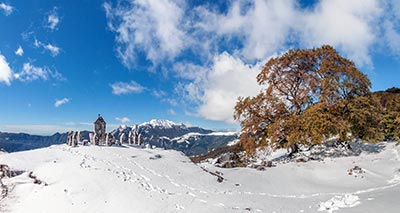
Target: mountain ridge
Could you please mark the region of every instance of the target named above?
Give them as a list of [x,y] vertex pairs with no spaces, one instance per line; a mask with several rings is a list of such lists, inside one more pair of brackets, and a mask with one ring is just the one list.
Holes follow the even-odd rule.
[[[188,126],[182,123],[176,123],[168,120],[152,119],[152,120],[131,126],[122,125],[111,131],[115,138],[119,139],[122,133],[127,137],[130,130],[135,129],[138,133],[142,135],[143,141],[146,144],[166,149],[172,149],[184,152],[187,155],[196,155],[205,153],[221,146],[227,145],[238,138],[238,134],[231,132],[218,132],[194,126]],[[55,144],[61,144],[66,143],[67,133],[60,133],[58,132],[49,136],[33,135],[26,133],[8,133],[0,131],[0,149],[3,149],[8,152],[14,152],[34,149],[46,147]],[[92,131],[85,130],[81,131],[82,139],[89,139],[89,135]]]

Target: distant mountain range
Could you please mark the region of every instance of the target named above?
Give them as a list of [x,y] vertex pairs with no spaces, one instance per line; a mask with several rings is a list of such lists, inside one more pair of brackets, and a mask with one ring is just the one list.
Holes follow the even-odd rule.
[[[141,134],[143,142],[152,146],[168,149],[174,149],[182,152],[189,156],[203,154],[220,147],[235,143],[238,138],[238,133],[234,132],[217,132],[197,127],[189,127],[183,124],[179,124],[166,120],[155,120],[154,120],[130,127],[123,125],[116,129],[111,131],[115,138],[119,138],[121,134],[126,134],[127,137],[129,132],[133,129]],[[13,152],[40,148],[49,146],[55,144],[61,144],[66,142],[67,133],[57,133],[51,136],[41,136],[22,133],[4,133],[0,132],[0,148],[8,152]],[[82,131],[81,134],[84,139],[88,139],[90,131]]]

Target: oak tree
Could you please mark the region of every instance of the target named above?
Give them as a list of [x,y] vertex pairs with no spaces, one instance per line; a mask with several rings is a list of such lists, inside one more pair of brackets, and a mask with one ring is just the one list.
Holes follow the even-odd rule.
[[378,115],[379,109],[373,108],[374,100],[366,97],[369,93],[371,84],[367,76],[357,69],[353,62],[341,56],[333,47],[326,45],[319,48],[290,50],[282,55],[271,59],[267,62],[257,77],[257,81],[263,88],[256,97],[239,97],[235,109],[234,118],[240,121],[242,128],[240,142],[247,152],[251,153],[258,147],[267,145],[274,148],[285,147],[295,147],[300,144],[308,145],[319,144],[331,137],[338,136],[340,141],[347,141],[353,138],[358,138],[370,140],[379,140],[381,136],[374,133],[379,132],[379,122]]

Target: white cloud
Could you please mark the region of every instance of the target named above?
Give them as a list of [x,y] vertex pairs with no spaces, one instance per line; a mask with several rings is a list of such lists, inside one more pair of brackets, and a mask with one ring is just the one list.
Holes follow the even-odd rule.
[[151,60],[154,64],[158,64],[163,58],[172,59],[180,53],[184,49],[186,41],[185,33],[179,26],[182,21],[184,12],[184,5],[183,1],[163,0],[132,0],[125,2],[129,4],[118,4],[114,7],[109,3],[104,3],[103,7],[105,8],[109,29],[116,33],[117,51],[119,56],[127,67],[133,67],[136,56],[136,51],[145,51],[147,59]]
[[49,51],[50,51],[50,52],[53,57],[57,56],[60,52],[60,48],[56,46],[51,44],[46,44],[48,45],[43,45],[43,48]]
[[360,65],[372,65],[370,49],[376,41],[378,30],[374,28],[376,20],[379,20],[381,13],[380,4],[374,0],[356,0],[352,1],[340,0],[333,1],[325,0],[321,0],[312,12],[304,12],[302,23],[294,28],[301,33],[300,41],[307,46],[320,46],[324,44],[329,44],[334,46],[346,54],[350,58]]
[[111,85],[112,89],[112,93],[116,95],[120,95],[132,93],[141,93],[145,88],[136,82],[134,81],[132,81],[128,83],[124,82],[117,82]]
[[47,27],[51,29],[51,30],[55,30],[60,21],[60,20],[57,13],[57,8],[54,8],[50,13],[47,18]]
[[24,54],[24,51],[20,45],[17,50],[15,52],[16,55],[21,56]]
[[298,1],[292,0],[282,1],[260,0],[249,1],[243,0],[230,1],[226,12],[220,12],[209,6],[208,4],[191,8],[181,1],[164,0],[160,1],[150,0],[129,0],[127,4],[118,4],[114,7],[109,3],[104,3],[109,28],[116,33],[117,53],[127,67],[134,65],[137,52],[144,52],[149,60],[158,65],[162,59],[174,59],[186,50],[194,51],[201,61],[209,62],[213,55],[221,53],[218,46],[222,43],[229,43],[227,51],[247,62],[257,63],[275,53],[287,50],[292,45],[300,45],[300,47],[313,47],[328,44],[332,45],[359,65],[371,66],[371,48],[375,44],[381,30],[379,21],[383,13],[383,4],[376,0],[354,0],[350,2],[346,0],[339,0],[335,1],[325,0],[318,1],[311,7],[305,9],[300,7]]
[[54,104],[55,107],[58,107],[65,104],[70,102],[70,99],[68,98],[64,98],[62,99],[56,100]]
[[353,60],[359,65],[371,65],[371,60],[370,49],[376,43],[377,31],[376,27],[382,11],[379,2],[375,0],[355,0],[353,1],[341,0],[332,1],[328,0],[322,0],[316,3],[313,8],[304,9],[298,6],[298,2],[293,0],[283,1],[272,1],[256,0],[251,3],[244,1],[234,1],[229,7],[228,12],[223,14],[202,10],[206,17],[201,21],[206,22],[200,25],[206,30],[229,39],[233,38],[237,38],[243,42],[243,46],[236,49],[242,58],[252,61],[264,60],[267,57],[276,52],[284,51],[292,44],[299,44],[303,47],[311,47],[320,46],[324,44],[329,44],[335,47]]
[[50,52],[51,56],[54,57],[55,57],[60,53],[61,49],[61,48],[53,44],[48,43],[46,44],[42,43],[42,42],[35,38],[34,41],[33,45],[37,48],[41,47]]
[[250,66],[244,63],[239,59],[232,56],[224,52],[214,58],[214,62],[212,68],[208,74],[205,83],[199,86],[204,93],[201,98],[201,104],[197,112],[203,117],[212,120],[218,120],[233,123],[233,108],[237,100],[238,96],[251,96],[256,94],[260,89],[256,81],[256,77],[260,70],[261,66],[258,65],[254,66]]
[[[195,105],[197,115],[207,119],[232,122],[233,108],[238,96],[254,95],[259,90],[255,78],[264,62],[273,55],[293,47],[310,48],[328,44],[333,46],[343,55],[353,61],[359,66],[373,70],[372,58],[375,48],[382,40],[395,54],[400,55],[400,1],[390,0],[390,4],[375,0],[321,0],[306,8],[302,8],[297,0],[278,1],[268,0],[230,0],[225,11],[221,11],[210,4],[205,4],[193,7],[180,1],[129,0],[127,4],[117,3],[115,7],[109,3],[103,4],[106,14],[109,28],[115,35],[117,53],[126,67],[132,68],[136,61],[137,54],[144,54],[157,67],[162,65],[162,69],[173,70],[174,78],[179,79],[175,85],[175,92]],[[174,100],[165,95],[153,92],[161,101]],[[188,52],[193,55],[185,57]],[[186,61],[180,61],[184,57]]]
[[92,127],[93,125],[93,123],[87,122],[65,122],[64,125],[71,126],[88,126]]
[[8,5],[4,3],[0,3],[0,9],[3,10],[3,11],[6,16],[10,15],[13,11],[14,8],[10,5]]
[[117,117],[117,118],[114,119],[116,120],[123,124],[127,123],[131,121],[129,118],[125,117],[120,117],[122,118]]
[[34,46],[37,48],[43,45],[42,44],[39,40],[38,40],[35,38],[34,42]]
[[258,93],[260,89],[256,81],[256,77],[261,67],[260,63],[254,66],[246,64],[241,60],[225,52],[214,57],[212,66],[201,81],[195,82],[191,82],[185,85],[182,85],[187,92],[183,95],[187,98],[185,99],[198,101],[197,115],[210,120],[224,121],[229,123],[233,123],[233,108],[239,96],[252,96]]
[[35,66],[28,62],[23,64],[22,71],[14,74],[14,78],[21,81],[26,82],[37,80],[47,80],[51,78],[58,80],[65,80],[64,78],[59,72],[50,70],[48,67],[39,67]]
[[400,33],[396,31],[394,26],[393,22],[389,21],[387,21],[384,23],[385,31],[385,37],[388,42],[388,44],[390,48],[395,54],[400,55]]
[[165,91],[161,90],[153,90],[152,93],[152,95],[158,98],[161,98],[166,96],[167,94]]
[[6,56],[4,56],[0,54],[0,83],[6,83],[4,84],[9,85],[11,84],[12,76],[12,71],[5,57]]
[[215,31],[219,34],[223,35],[243,37],[244,45],[240,52],[246,59],[255,60],[263,60],[270,55],[283,48],[287,41],[288,35],[292,26],[298,24],[296,20],[298,15],[295,7],[296,3],[292,0],[284,1],[272,1],[256,0],[252,6],[248,9],[246,13],[243,13],[244,4],[248,4],[248,2],[241,1],[237,1],[232,4],[227,15],[219,15]]
[[168,109],[167,112],[167,114],[172,115],[176,115],[176,112],[172,109]]
[[15,79],[17,79],[21,81],[32,81],[41,79],[43,80],[47,80],[48,78],[48,72],[47,68],[37,67],[29,63],[24,63],[23,66],[22,71],[14,74]]
[[67,126],[57,125],[2,125],[1,127],[2,131],[7,132],[20,133],[24,133],[42,135],[52,135],[56,133],[57,132],[63,133],[71,130],[71,128]]
[[387,1],[385,7],[385,14],[386,18],[383,24],[385,44],[395,55],[400,56],[400,2],[395,0],[391,1]]

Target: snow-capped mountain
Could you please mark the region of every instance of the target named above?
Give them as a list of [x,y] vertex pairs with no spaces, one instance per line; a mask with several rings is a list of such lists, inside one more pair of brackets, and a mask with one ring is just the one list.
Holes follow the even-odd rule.
[[174,126],[178,126],[182,128],[186,128],[187,127],[183,124],[177,124],[173,122],[168,120],[163,120],[153,119],[148,122],[145,122],[139,125],[139,127],[150,126],[153,128],[159,128],[163,129],[174,128]]
[[[216,132],[198,127],[187,126],[181,123],[176,123],[166,120],[153,120],[132,126],[122,125],[111,132],[117,139],[122,134],[128,135],[132,129],[142,135],[142,141],[146,144],[167,149],[174,149],[183,152],[188,155],[194,155],[203,154],[219,147],[225,146],[239,138],[237,133],[221,132]],[[22,133],[0,133],[0,149],[3,149],[8,152],[22,151],[45,147],[55,144],[61,144],[66,142],[67,133],[57,133],[51,136],[41,136]],[[81,131],[82,139],[89,139],[89,135],[90,131]]]
[[122,126],[113,131],[112,132],[115,138],[119,138],[121,134],[125,134],[126,137],[132,129],[136,132],[142,135],[142,139],[145,144],[149,144],[152,146],[168,149],[172,149],[181,151],[188,155],[194,155],[203,154],[216,148],[228,145],[231,142],[238,138],[238,134],[230,132],[216,132],[198,127],[189,127],[183,124],[179,124],[166,120],[160,120],[152,119],[154,120],[130,127]]
[[192,133],[188,133],[182,136],[169,139],[171,138],[164,137],[160,139],[163,143],[163,147],[167,149],[172,149],[181,151],[185,153],[186,155],[191,156],[195,155],[204,154],[218,148],[234,144],[239,139],[239,134],[235,132],[214,132],[203,134],[194,132]]

